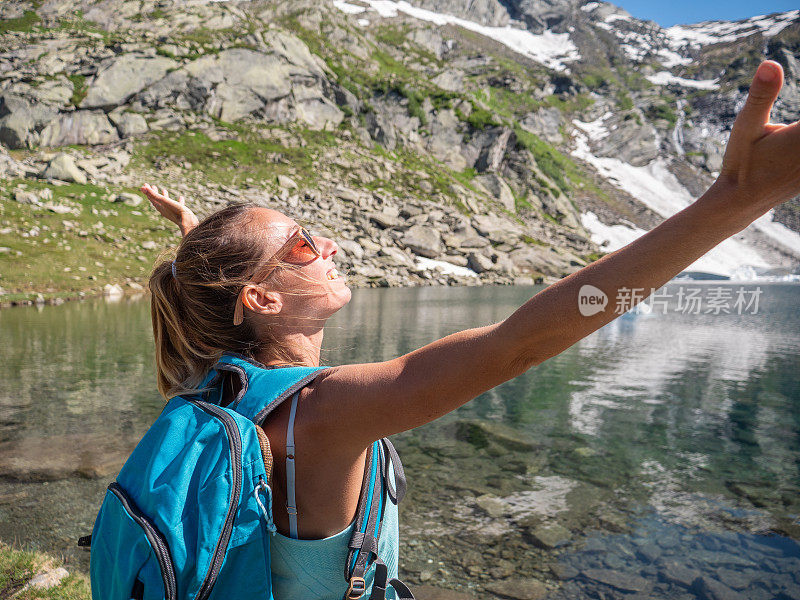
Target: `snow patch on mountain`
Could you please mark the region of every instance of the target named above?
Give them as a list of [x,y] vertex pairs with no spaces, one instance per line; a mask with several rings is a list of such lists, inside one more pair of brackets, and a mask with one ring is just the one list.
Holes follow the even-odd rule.
[[645,233],[646,231],[632,224],[626,225],[621,224],[611,225],[604,224],[595,213],[590,211],[581,214],[581,224],[590,232],[592,241],[599,245],[602,251],[607,252],[612,252],[625,246]]
[[350,14],[357,14],[362,13],[366,11],[366,7],[351,4],[341,0],[334,0],[333,2],[334,6],[343,12]]
[[[608,117],[608,113],[593,122],[572,121],[577,128],[573,133],[575,145],[572,155],[590,164],[604,177],[615,186],[627,192],[666,219],[691,204],[695,199],[668,169],[666,160],[659,158],[644,166],[637,167],[612,157],[599,157],[592,154],[589,144],[589,139],[603,139],[603,121]],[[742,271],[742,267],[765,269],[772,266],[741,237],[727,239],[689,266],[686,270],[699,271],[734,277]],[[626,229],[624,225],[605,225],[595,216],[586,213],[582,218],[582,224],[590,231],[593,240],[599,243],[604,242],[603,250],[613,251],[635,239],[644,232],[640,229],[632,226]],[[783,246],[790,250],[795,242],[784,231],[779,231],[769,217],[759,229],[783,245],[777,237],[787,235],[788,243]],[[767,232],[772,229],[773,235]]]
[[450,274],[469,277],[478,277],[477,273],[467,267],[463,267],[444,261],[416,256],[416,265],[418,269],[434,270],[438,270],[445,274]]
[[[569,71],[567,63],[578,61],[581,57],[576,46],[571,40],[568,33],[557,34],[547,30],[540,34],[534,34],[529,31],[510,27],[491,27],[454,16],[416,7],[403,0],[397,2],[390,0],[365,0],[366,4],[381,17],[388,18],[395,17],[400,13],[441,26],[450,24],[459,26],[500,42],[515,52],[528,57],[556,71]],[[339,5],[348,3],[336,0],[333,5],[345,12],[349,12],[349,4],[344,9]]]
[[740,38],[759,33],[766,37],[771,37],[777,34],[800,17],[800,9],[769,15],[761,15],[735,22],[725,21],[711,21],[690,25],[675,25],[664,30],[671,46],[676,50],[683,47],[699,47],[703,45],[734,41]]
[[709,90],[719,89],[718,79],[708,80],[692,80],[676,76],[667,71],[661,71],[652,75],[647,75],[646,79],[652,83],[658,85],[667,85],[674,84],[686,87]]

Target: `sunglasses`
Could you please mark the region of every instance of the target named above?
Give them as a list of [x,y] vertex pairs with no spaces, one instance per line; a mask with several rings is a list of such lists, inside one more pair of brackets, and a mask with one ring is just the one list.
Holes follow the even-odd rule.
[[[254,282],[262,282],[283,262],[289,262],[293,264],[302,264],[320,257],[321,253],[310,233],[303,226],[298,226],[286,241],[267,262],[266,267],[252,277]],[[233,319],[233,324],[238,327],[243,321],[243,305],[242,296],[244,287],[238,296]]]

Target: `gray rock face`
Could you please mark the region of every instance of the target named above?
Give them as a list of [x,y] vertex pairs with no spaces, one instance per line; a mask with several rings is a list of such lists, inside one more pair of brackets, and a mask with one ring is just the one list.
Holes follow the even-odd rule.
[[72,157],[65,153],[61,153],[52,159],[42,175],[46,178],[82,184],[88,183],[85,175],[76,165]]
[[50,147],[69,145],[91,145],[109,143],[120,139],[117,130],[102,111],[79,110],[74,112],[64,113],[45,127],[41,134],[39,142],[41,146]]
[[453,110],[439,110],[429,124],[430,134],[426,140],[426,150],[454,170],[463,170],[467,165],[467,161],[461,153],[462,134],[458,131],[459,122]]
[[659,155],[658,136],[654,127],[648,123],[638,124],[632,118],[626,120],[624,116],[616,115],[604,121],[610,133],[608,136],[593,142],[594,151],[597,155],[618,158],[635,166],[643,166],[655,159]]
[[497,127],[487,132],[486,138],[483,146],[475,163],[475,167],[479,172],[490,171],[496,171],[505,155],[508,147],[514,143],[515,137],[513,132],[510,128],[504,127]]
[[516,212],[514,195],[509,187],[503,179],[495,173],[490,173],[476,177],[475,181],[483,187],[497,200],[502,204],[505,209],[511,212]]
[[522,128],[539,136],[550,144],[561,144],[564,140],[559,128],[561,121],[561,112],[556,108],[550,107],[548,108],[542,108],[535,112],[528,113],[519,123]]
[[147,132],[149,128],[146,120],[142,115],[121,110],[116,110],[108,115],[110,121],[116,128],[120,137],[125,138],[142,134]]
[[81,108],[111,108],[120,105],[147,86],[164,77],[168,70],[177,66],[176,62],[169,58],[160,56],[147,57],[128,54],[109,60],[100,67],[97,74],[89,84],[87,95],[80,104]]
[[11,94],[6,94],[0,100],[0,143],[12,149],[30,148],[38,142],[38,133],[42,127],[56,116],[57,110],[50,106],[29,100],[29,99]]
[[414,225],[404,232],[403,236],[400,241],[406,247],[416,254],[429,258],[434,258],[440,255],[444,249],[442,244],[441,235],[437,230],[432,227],[424,225]]

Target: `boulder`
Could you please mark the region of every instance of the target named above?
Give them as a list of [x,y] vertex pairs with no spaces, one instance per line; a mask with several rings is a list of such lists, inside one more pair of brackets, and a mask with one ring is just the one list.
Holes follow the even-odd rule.
[[513,250],[509,255],[512,262],[521,272],[536,272],[551,276],[560,276],[569,269],[569,261],[564,258],[557,253],[548,249],[529,246]]
[[146,133],[148,130],[148,125],[144,117],[138,113],[134,113],[119,109],[111,112],[108,116],[111,122],[116,128],[120,137],[125,138]]
[[6,94],[0,100],[0,143],[12,149],[30,148],[38,143],[38,133],[44,125],[56,117],[58,111],[54,107],[11,94]]
[[206,55],[188,64],[184,69],[190,76],[211,84],[224,82],[234,89],[247,89],[258,95],[265,103],[290,95],[292,76],[312,75],[307,70],[290,66],[276,54],[267,54],[246,48],[231,48],[214,55]]
[[106,284],[103,289],[103,294],[106,298],[113,299],[117,299],[121,298],[124,294],[124,290],[117,284]]
[[128,206],[134,207],[138,206],[142,203],[143,199],[141,195],[135,193],[127,192],[122,192],[117,194],[113,201],[116,203],[123,203]]
[[478,274],[493,270],[495,266],[491,259],[480,253],[476,252],[470,252],[467,257],[467,266]]
[[58,153],[50,162],[42,174],[44,178],[58,180],[83,184],[87,183],[86,175],[77,167],[73,158],[69,155],[65,153]]
[[474,215],[471,221],[472,226],[483,236],[496,243],[507,243],[514,244],[519,239],[520,229],[516,224],[498,216],[489,214],[490,215]]
[[447,69],[432,79],[431,82],[441,88],[448,91],[455,92],[459,92],[463,90],[463,84],[464,72],[461,70],[451,69]]
[[57,568],[37,574],[24,585],[20,591],[21,592],[31,589],[48,589],[59,585],[63,579],[69,575],[69,572],[63,567],[57,567]]
[[439,231],[428,225],[414,225],[404,232],[403,236],[400,241],[406,247],[416,254],[429,258],[434,258],[440,255],[444,249]]
[[344,113],[332,102],[326,98],[322,97],[305,99],[297,102],[296,109],[298,119],[306,123],[309,129],[316,130],[332,130],[336,128],[344,118]]
[[86,96],[80,104],[80,108],[112,108],[124,103],[139,91],[164,77],[170,69],[179,66],[176,62],[170,58],[159,56],[148,57],[131,54],[125,54],[108,60],[101,64],[96,75],[88,84],[88,91]]
[[488,193],[501,203],[505,209],[511,212],[516,212],[515,200],[513,193],[510,188],[502,178],[495,173],[488,173],[477,177],[473,180],[486,189]]
[[277,182],[280,187],[286,189],[294,189],[294,190],[298,189],[298,184],[294,180],[287,176],[282,174],[277,176]]
[[40,145],[54,147],[69,145],[90,145],[110,143],[119,140],[117,130],[102,111],[94,111],[81,110],[73,112],[62,113],[59,118],[47,125],[41,133]]

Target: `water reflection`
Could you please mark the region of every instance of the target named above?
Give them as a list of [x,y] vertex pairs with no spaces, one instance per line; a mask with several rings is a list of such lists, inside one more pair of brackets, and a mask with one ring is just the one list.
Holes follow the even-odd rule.
[[[531,577],[563,586],[564,598],[615,597],[613,573],[645,579],[648,597],[667,598],[703,592],[692,583],[664,585],[666,565],[677,556],[693,561],[712,587],[748,551],[782,541],[781,554],[770,557],[770,570],[756,563],[751,583],[736,590],[757,598],[752,581],[775,595],[789,583],[779,574],[800,571],[795,541],[800,537],[800,336],[800,286],[766,285],[757,315],[627,315],[526,374],[491,391],[434,423],[397,437],[410,479],[409,499],[402,508],[404,569],[410,579],[486,591],[492,582]],[[156,391],[147,301],[112,303],[94,302],[0,312],[0,539],[60,552],[85,566],[86,555],[74,552],[73,539],[89,529],[106,484],[163,405]],[[350,305],[332,319],[326,332],[324,362],[335,364],[389,359],[454,331],[501,321],[537,290],[532,288],[424,288],[401,290],[357,290]],[[718,545],[728,566],[715,566],[703,552]],[[653,549],[645,543],[654,536],[667,541]]]

